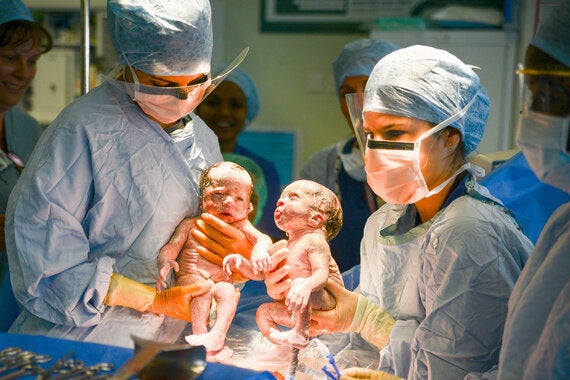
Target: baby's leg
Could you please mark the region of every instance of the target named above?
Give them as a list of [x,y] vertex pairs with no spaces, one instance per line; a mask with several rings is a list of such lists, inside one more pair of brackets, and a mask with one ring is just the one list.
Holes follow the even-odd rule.
[[294,325],[292,329],[288,331],[279,331],[275,329],[271,329],[270,332],[271,341],[281,345],[286,345],[295,348],[303,348],[307,346],[309,341],[310,311],[311,307],[310,303],[307,308],[302,312],[298,313],[294,316]]
[[284,303],[278,302],[271,302],[262,304],[261,303],[256,312],[256,323],[261,333],[270,340],[270,329],[279,330],[278,325],[289,327],[293,327],[294,323],[288,310]]
[[208,354],[208,360],[215,361],[221,361],[227,359],[233,354],[229,347],[224,346],[226,335],[232,320],[235,314],[236,306],[236,291],[234,286],[227,282],[217,282],[212,289],[212,296],[216,301],[216,321],[210,332],[202,333],[198,333],[194,330],[192,335],[186,337],[186,341],[192,345],[204,345]]
[[209,313],[211,306],[211,291],[194,298],[190,301],[190,313],[192,321],[192,334],[203,334],[208,332],[207,328]]

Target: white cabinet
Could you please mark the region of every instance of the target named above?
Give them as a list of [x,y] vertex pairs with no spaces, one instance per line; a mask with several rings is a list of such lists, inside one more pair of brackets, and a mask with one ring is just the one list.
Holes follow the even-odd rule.
[[49,124],[65,106],[73,101],[75,97],[76,71],[76,53],[71,49],[59,49],[55,48],[43,56],[37,70],[36,76],[32,84],[31,99],[31,107],[30,114],[43,124]]
[[476,71],[490,96],[491,108],[490,116],[486,130],[478,150],[479,154],[514,148],[513,135],[515,130],[517,118],[513,108],[515,93],[515,74],[517,51],[517,34],[513,32],[478,30],[460,31],[452,30],[396,31],[373,30],[370,38],[379,38],[392,41],[403,47],[418,44],[431,46],[447,50],[461,59],[464,63],[479,67]]

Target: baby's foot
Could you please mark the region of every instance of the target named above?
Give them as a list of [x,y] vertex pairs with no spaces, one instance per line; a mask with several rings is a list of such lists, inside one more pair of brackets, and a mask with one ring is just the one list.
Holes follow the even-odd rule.
[[292,329],[292,330],[282,332],[273,328],[270,329],[269,337],[271,341],[277,344],[301,349],[307,346],[309,342],[308,336],[300,333]]
[[223,349],[225,340],[225,336],[220,336],[219,334],[215,334],[210,332],[204,334],[190,335],[186,336],[185,339],[190,345],[195,346],[199,346],[201,345],[205,347],[207,352],[215,352],[219,351]]
[[230,358],[233,354],[233,350],[227,346],[223,346],[221,350],[213,352],[207,351],[207,355],[206,357],[207,361],[212,362],[222,362]]

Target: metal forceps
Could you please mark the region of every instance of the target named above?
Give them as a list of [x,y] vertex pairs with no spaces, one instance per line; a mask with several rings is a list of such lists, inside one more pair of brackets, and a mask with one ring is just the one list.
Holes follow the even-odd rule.
[[0,373],[6,374],[0,377],[0,380],[5,380],[14,378],[28,374],[33,374],[38,373],[43,369],[35,364],[44,363],[50,361],[51,357],[47,355],[40,355],[30,351],[23,351],[17,347],[11,347],[3,350],[0,353],[1,360],[3,365],[0,369]]
[[92,378],[92,377],[100,372],[109,372],[114,370],[114,365],[110,363],[99,363],[95,365],[91,366],[86,366],[81,360],[69,359],[71,360],[64,361],[63,365],[55,371],[59,374],[49,379],[53,380],[76,379]]

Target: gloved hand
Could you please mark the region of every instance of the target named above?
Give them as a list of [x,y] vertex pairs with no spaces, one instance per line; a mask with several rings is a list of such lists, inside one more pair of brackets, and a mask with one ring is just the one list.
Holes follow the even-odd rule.
[[253,248],[253,244],[250,242],[242,231],[238,229],[210,214],[203,213],[200,218],[196,222],[196,228],[192,229],[191,233],[193,238],[199,243],[197,249],[200,255],[211,262],[222,267],[224,257],[229,254],[238,253],[250,260]]
[[204,285],[175,286],[158,293],[155,288],[132,280],[117,273],[113,273],[111,277],[109,288],[104,303],[109,306],[122,306],[131,308],[141,312],[148,311],[191,322],[189,303],[191,299],[204,293],[210,289],[212,285],[210,282]]
[[340,379],[343,380],[365,379],[376,380],[402,380],[402,379],[394,375],[381,371],[364,368],[348,368],[340,371],[341,375]]
[[364,296],[350,291],[337,283],[329,279],[325,287],[336,299],[336,303],[335,308],[325,311],[312,309],[310,335],[313,336],[328,332],[359,332],[363,338],[381,350],[389,340],[390,333],[395,321],[385,310],[372,302],[368,301]]
[[266,286],[268,295],[273,299],[278,301],[280,300],[284,300],[290,288],[292,282],[288,275],[290,268],[286,263],[286,259],[289,253],[286,240],[279,240],[270,247],[269,252],[271,256],[271,266],[270,270],[266,272],[264,281]]

